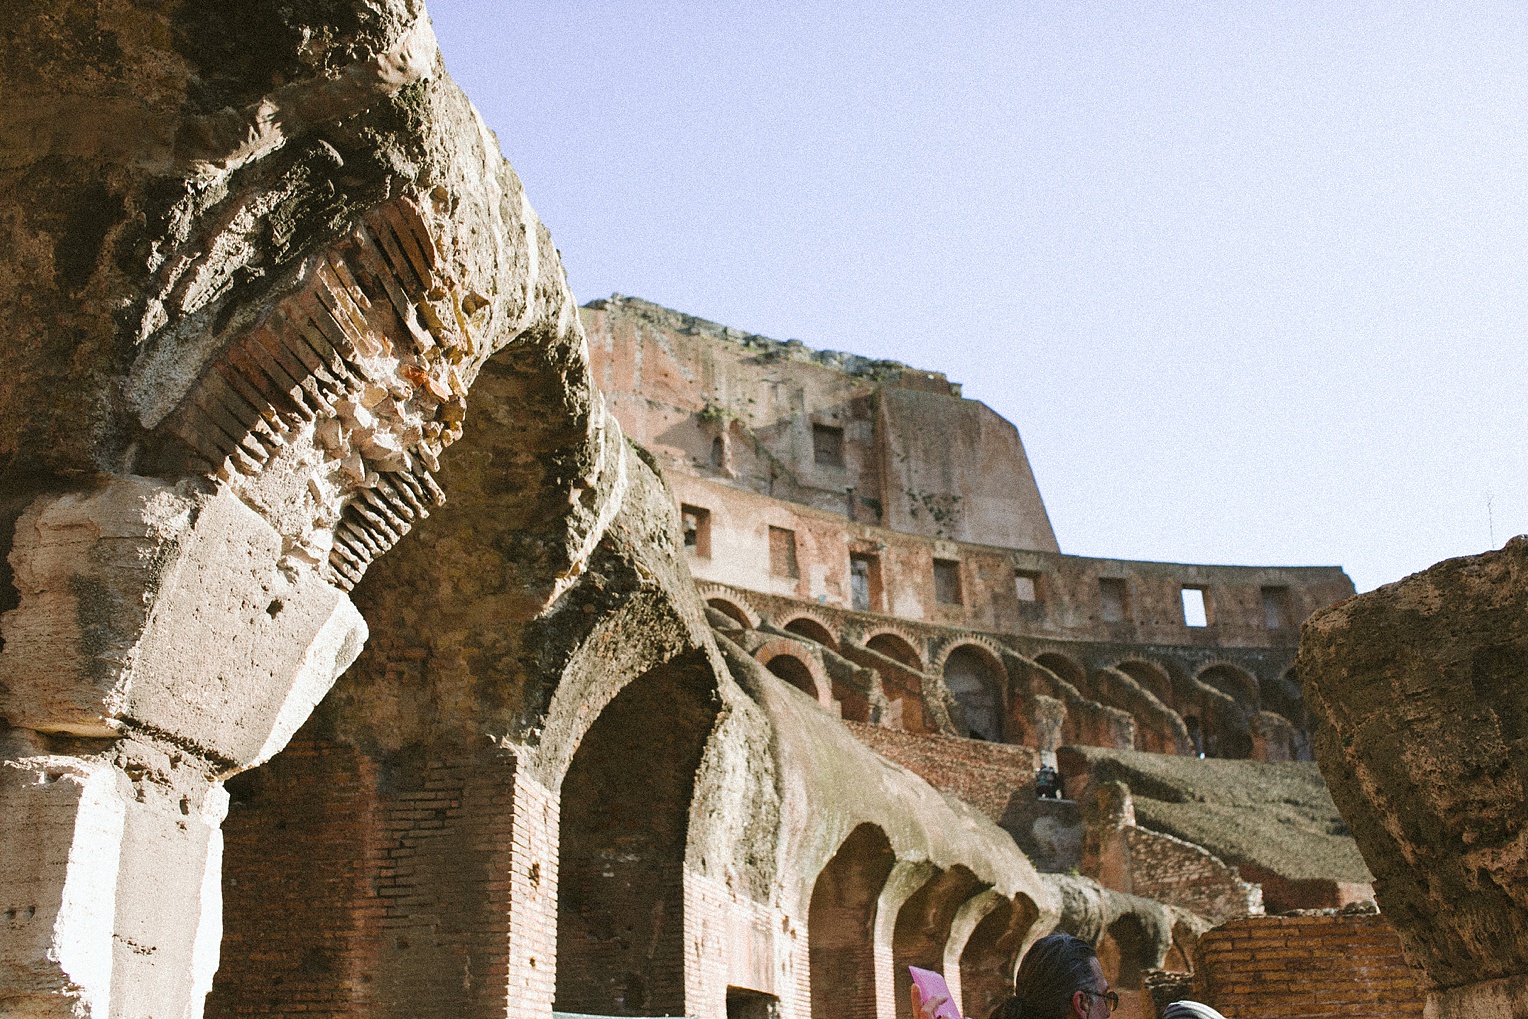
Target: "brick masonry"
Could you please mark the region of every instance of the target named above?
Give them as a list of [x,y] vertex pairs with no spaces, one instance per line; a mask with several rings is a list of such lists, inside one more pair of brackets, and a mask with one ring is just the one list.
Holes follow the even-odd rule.
[[1135,894],[1185,908],[1217,923],[1263,912],[1262,890],[1259,886],[1242,880],[1236,868],[1226,864],[1203,848],[1175,837],[1135,826],[1126,826],[1123,830],[1130,858],[1131,891]]
[[930,734],[913,734],[869,724],[844,722],[848,729],[863,743],[883,756],[911,770],[937,789],[963,800],[996,822],[1002,819],[1014,794],[1032,798],[1035,775],[1039,765],[1038,751],[1030,747]]
[[1233,921],[1204,934],[1198,943],[1201,960],[1199,994],[1230,1019],[1311,1019],[1331,1017],[1422,1016],[1425,998],[1416,973],[1407,965],[1398,936],[1387,919],[1381,915],[1332,913],[1248,918]]

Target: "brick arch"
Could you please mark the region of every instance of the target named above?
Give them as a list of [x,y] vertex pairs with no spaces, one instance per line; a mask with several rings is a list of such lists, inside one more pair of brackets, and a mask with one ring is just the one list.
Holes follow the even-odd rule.
[[948,638],[939,645],[932,657],[931,672],[942,672],[944,665],[949,656],[958,649],[968,647],[975,650],[989,661],[993,668],[1003,672],[1003,650],[1000,646],[988,639],[974,634],[963,634],[956,637]]
[[953,720],[962,735],[997,742],[1004,740],[1003,722],[1006,708],[1007,676],[1001,659],[988,644],[977,641],[962,641],[948,646],[940,656],[939,673],[941,682],[958,709]]
[[854,828],[814,881],[808,914],[809,980],[812,1019],[876,1019],[877,999],[874,930],[878,898],[895,863],[894,852],[883,830],[869,822]]
[[1261,689],[1257,677],[1247,669],[1231,661],[1218,659],[1200,668],[1195,675],[1195,680],[1232,697],[1241,706],[1252,713],[1260,709]]
[[892,946],[898,1019],[912,1019],[910,999],[911,980],[907,967],[915,966],[940,972],[944,971],[944,952],[957,911],[964,902],[987,888],[967,867],[958,865],[939,872],[909,896],[898,911],[893,931]]
[[558,844],[556,1010],[598,1014],[683,1014],[685,1008],[684,893],[683,864],[687,841],[688,817],[697,772],[720,706],[715,698],[715,679],[701,654],[686,662],[664,664],[625,686],[599,715],[578,746],[562,784]]
[[[868,632],[863,642],[864,646],[883,654],[909,667],[921,672],[927,668],[923,655],[918,650],[919,641],[909,632],[897,627],[882,625]],[[889,654],[881,648],[895,648],[899,654]]]
[[1157,939],[1134,913],[1126,913],[1116,919],[1106,927],[1096,946],[1100,964],[1109,983],[1120,995],[1122,1012],[1134,998],[1133,1014],[1141,1014],[1143,982],[1142,975],[1157,965],[1158,948]]
[[814,656],[805,652],[800,642],[787,638],[779,638],[766,642],[753,652],[754,658],[773,674],[781,678],[825,706],[832,705],[831,683],[820,663]]
[[798,612],[780,628],[818,643],[836,652],[839,647],[838,639],[834,634],[833,627],[821,616],[808,612]]
[[1070,684],[1080,692],[1087,694],[1086,670],[1076,660],[1061,652],[1051,650],[1039,653],[1032,658],[1034,662],[1052,673],[1059,679]]
[[981,1017],[990,1015],[997,1006],[1013,994],[1014,978],[1021,951],[1040,915],[1040,909],[1029,896],[1020,893],[1011,899],[1004,898],[976,925],[958,959],[962,1014]]
[[749,629],[757,629],[763,619],[756,609],[747,600],[731,590],[717,585],[698,585],[697,591],[702,601],[737,620]]
[[1137,657],[1123,659],[1116,663],[1114,667],[1129,676],[1145,689],[1149,691],[1167,708],[1174,708],[1177,700],[1170,673],[1166,667],[1154,661]]

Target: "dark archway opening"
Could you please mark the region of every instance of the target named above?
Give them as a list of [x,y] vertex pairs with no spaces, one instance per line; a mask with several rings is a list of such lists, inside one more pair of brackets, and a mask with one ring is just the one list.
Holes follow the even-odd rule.
[[1002,727],[1004,678],[989,657],[976,649],[968,646],[953,650],[944,662],[944,681],[957,707],[955,723],[963,736],[999,743],[1004,736]]
[[873,637],[866,643],[866,647],[911,669],[922,671],[923,665],[921,658],[911,644],[899,636],[889,633],[882,633]]
[[684,863],[688,817],[697,769],[718,711],[714,679],[702,655],[695,653],[656,668],[625,687],[598,717],[576,750],[561,789],[557,948],[556,1011],[612,1015],[683,1015],[685,1010],[684,949]]
[[815,680],[808,666],[798,658],[788,654],[777,654],[766,663],[766,668],[772,673],[816,700],[818,697]]
[[784,626],[785,630],[836,651],[838,647],[837,642],[829,630],[819,622],[810,618],[803,617],[791,621]]
[[910,999],[911,978],[907,967],[914,966],[944,973],[944,950],[955,914],[961,904],[982,889],[982,883],[967,868],[957,865],[931,879],[907,899],[898,913],[893,934],[893,957],[898,1019],[912,1019]]
[[710,598],[706,604],[727,616],[736,622],[741,629],[750,629],[751,625],[747,613],[740,607],[734,603],[722,598]]
[[1039,911],[1033,901],[1021,894],[1014,900],[1003,900],[977,924],[961,954],[960,963],[961,1004],[963,1014],[975,1017],[989,1016],[996,1007],[1013,994],[1013,980],[1019,953],[1026,935],[1039,916]]
[[878,896],[895,862],[891,845],[880,828],[864,823],[852,832],[818,876],[813,888],[808,914],[811,1014],[813,1019],[876,1019],[874,925]]

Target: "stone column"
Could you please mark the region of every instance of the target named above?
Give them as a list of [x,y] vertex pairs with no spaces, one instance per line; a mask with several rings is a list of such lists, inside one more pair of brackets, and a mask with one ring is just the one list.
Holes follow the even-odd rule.
[[9,723],[0,741],[0,914],[0,985],[6,1014],[32,1016],[197,1017],[218,961],[224,777],[267,759],[281,748],[365,642],[366,627],[346,596],[312,572],[282,560],[280,535],[229,492],[120,476],[91,490],[41,496],[19,516],[10,558],[20,604],[0,618],[0,715]]
[[989,889],[965,901],[956,912],[945,947],[943,972],[957,1008],[965,1015],[960,962],[966,946],[979,923],[1005,900],[998,892]]

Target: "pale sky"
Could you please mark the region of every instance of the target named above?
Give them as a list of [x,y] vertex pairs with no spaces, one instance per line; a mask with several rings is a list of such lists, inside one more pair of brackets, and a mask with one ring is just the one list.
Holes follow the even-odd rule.
[[625,292],[746,330],[941,371],[1019,426],[1063,552],[1204,563],[1344,566],[1362,591],[1448,558],[1482,551],[1528,529],[1528,479],[1523,468],[1528,341],[1528,7],[1508,4],[1187,3],[817,4],[432,2],[430,8],[449,69],[482,111],[558,244],[579,301]]

